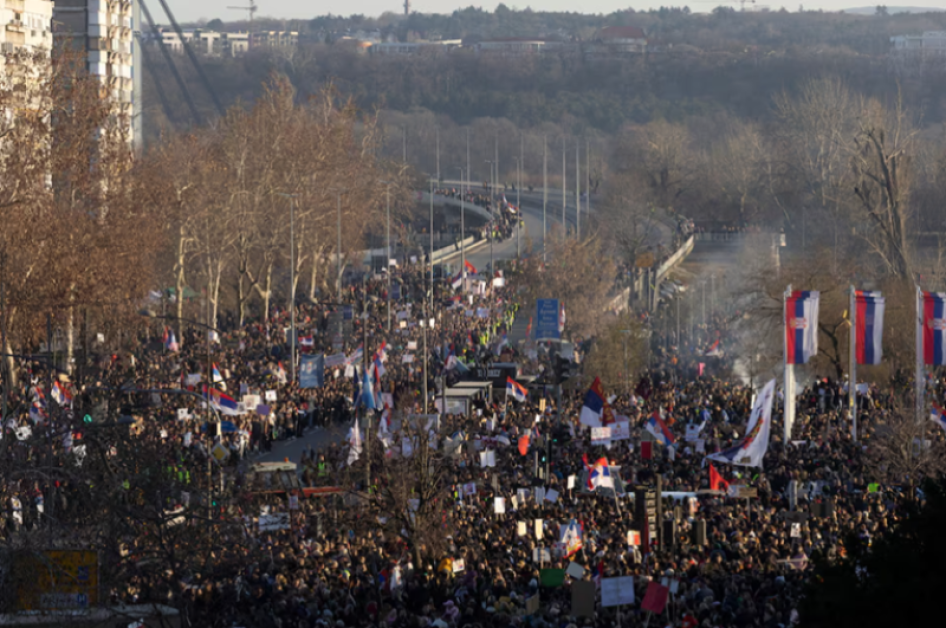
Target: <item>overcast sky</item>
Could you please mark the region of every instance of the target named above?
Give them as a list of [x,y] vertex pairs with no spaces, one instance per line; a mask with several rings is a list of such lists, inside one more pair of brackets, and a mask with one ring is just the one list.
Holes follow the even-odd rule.
[[[256,15],[262,17],[309,19],[329,12],[337,14],[362,14],[370,16],[377,16],[386,11],[403,12],[403,0],[348,0],[341,12],[337,7],[313,0],[257,0],[259,10]],[[247,12],[226,8],[248,4],[247,0],[166,0],[179,21],[220,18],[225,21],[245,19]],[[651,0],[629,3],[625,0],[586,0],[579,5],[583,12],[610,13],[630,6],[638,11],[665,6],[688,6],[695,11],[704,12],[726,2],[716,2],[712,0],[693,0],[686,2]],[[806,9],[839,10],[852,7],[873,6],[877,1],[845,0],[820,0],[787,2],[780,0],[758,0],[758,4],[777,10],[783,7],[790,11],[796,11],[801,3]],[[456,0],[411,0],[412,10],[425,13],[450,13],[458,8],[473,5],[492,11],[499,2],[460,2]],[[510,8],[523,8],[530,7],[534,10],[573,11],[576,7],[575,0],[530,0],[523,2],[506,2]],[[889,6],[899,5],[929,7],[946,7],[946,0],[914,0],[902,2],[884,2]],[[167,19],[162,19],[155,14],[163,14],[159,2],[149,2],[148,6],[158,23],[166,23]],[[728,3],[738,8],[738,2]]]

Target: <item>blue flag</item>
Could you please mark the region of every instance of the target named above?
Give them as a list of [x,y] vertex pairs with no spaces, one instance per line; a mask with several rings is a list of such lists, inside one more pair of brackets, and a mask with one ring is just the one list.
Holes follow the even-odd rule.
[[366,371],[363,376],[363,381],[361,391],[361,404],[367,409],[373,410],[377,409],[377,405],[373,389],[371,378],[368,372]]
[[324,386],[324,354],[316,355],[301,355],[299,381],[300,388],[319,388]]

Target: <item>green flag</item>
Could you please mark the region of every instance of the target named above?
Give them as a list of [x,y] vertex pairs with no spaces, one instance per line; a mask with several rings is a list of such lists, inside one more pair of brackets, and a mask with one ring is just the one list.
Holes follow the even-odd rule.
[[868,493],[874,493],[879,492],[879,483],[870,483],[868,486]]

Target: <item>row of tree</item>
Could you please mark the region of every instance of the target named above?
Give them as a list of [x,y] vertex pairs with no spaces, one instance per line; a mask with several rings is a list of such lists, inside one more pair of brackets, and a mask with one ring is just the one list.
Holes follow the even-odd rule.
[[[381,225],[388,192],[396,219],[406,203],[407,169],[380,159],[377,118],[359,114],[350,101],[329,88],[303,100],[285,79],[273,78],[251,108],[235,106],[214,126],[185,135],[169,134],[136,156],[128,141],[129,126],[74,56],[58,52],[51,57],[20,58],[20,67],[30,68],[20,83],[0,91],[0,108],[11,113],[0,121],[0,276],[5,354],[30,353],[48,339],[72,356],[75,349],[101,332],[114,339],[137,314],[150,290],[171,288],[179,317],[184,314],[185,298],[201,291],[210,302],[209,322],[214,325],[224,308],[230,321],[241,323],[250,315],[267,316],[275,298],[288,298],[290,265],[294,261],[298,297],[312,297],[336,290],[336,259],[364,249],[365,237],[373,224]],[[46,339],[50,327],[57,333]]]

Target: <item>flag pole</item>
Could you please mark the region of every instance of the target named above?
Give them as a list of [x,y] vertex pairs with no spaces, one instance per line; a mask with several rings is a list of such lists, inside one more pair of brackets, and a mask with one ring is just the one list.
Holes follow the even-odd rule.
[[849,307],[850,317],[850,336],[849,359],[850,363],[849,372],[849,404],[851,419],[851,432],[853,441],[857,443],[857,426],[856,369],[857,365],[856,352],[857,333],[856,328],[857,323],[856,294],[855,288],[852,283],[850,287],[850,303]]
[[925,404],[925,372],[923,328],[923,294],[919,286],[916,286],[915,298],[916,312],[916,337],[915,354],[916,360],[915,383],[915,418],[918,424],[922,422],[923,411]]
[[783,295],[783,319],[782,323],[783,329],[784,378],[784,442],[786,449],[791,437],[792,428],[795,416],[795,397],[794,393],[795,387],[793,364],[789,363],[787,348],[787,334],[789,333],[787,311],[787,300],[792,291],[792,286],[789,284],[786,291]]

